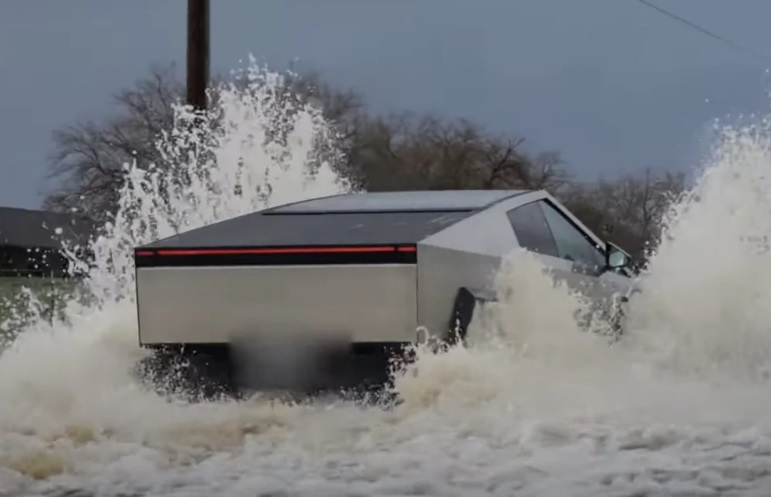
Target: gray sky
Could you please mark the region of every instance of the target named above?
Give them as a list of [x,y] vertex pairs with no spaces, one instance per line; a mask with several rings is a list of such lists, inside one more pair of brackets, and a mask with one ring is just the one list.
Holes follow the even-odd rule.
[[[216,0],[212,4],[212,70],[221,73],[237,67],[251,52],[259,60],[285,68],[292,59],[321,71],[331,82],[359,89],[375,110],[417,110],[471,118],[493,130],[526,137],[529,150],[559,150],[577,175],[590,179],[649,166],[679,168],[697,166],[710,120],[739,113],[766,113],[771,79],[763,63],[629,0]],[[81,118],[99,118],[115,109],[110,96],[146,73],[151,63],[174,61],[184,64],[185,0],[1,0],[0,11],[0,148],[3,152],[0,206],[37,207],[41,201],[52,130]],[[659,5],[753,49],[771,54],[771,2],[764,0],[654,0]]]

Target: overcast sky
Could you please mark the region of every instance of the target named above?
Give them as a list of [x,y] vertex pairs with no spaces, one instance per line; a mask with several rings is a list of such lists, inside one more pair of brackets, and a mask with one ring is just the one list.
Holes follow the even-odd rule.
[[[212,71],[224,73],[252,54],[262,61],[285,68],[292,59],[321,71],[330,81],[360,90],[376,110],[418,110],[471,118],[493,130],[526,137],[531,150],[559,150],[575,173],[588,179],[646,167],[688,168],[697,165],[711,120],[741,113],[765,113],[771,84],[767,63],[696,32],[632,0],[213,0],[212,5]],[[115,109],[110,96],[146,73],[151,63],[185,62],[185,0],[0,0],[0,148],[3,152],[0,206],[39,207],[53,129],[79,119],[106,115]],[[755,50],[771,52],[771,0],[654,0],[657,4]]]

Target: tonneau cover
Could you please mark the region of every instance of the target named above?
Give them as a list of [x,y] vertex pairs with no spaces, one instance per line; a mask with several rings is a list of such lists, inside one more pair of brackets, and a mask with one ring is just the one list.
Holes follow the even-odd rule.
[[233,247],[357,245],[414,244],[470,215],[474,210],[460,211],[353,213],[295,214],[255,213],[231,219],[174,236],[136,248],[138,250],[169,248],[218,247]]

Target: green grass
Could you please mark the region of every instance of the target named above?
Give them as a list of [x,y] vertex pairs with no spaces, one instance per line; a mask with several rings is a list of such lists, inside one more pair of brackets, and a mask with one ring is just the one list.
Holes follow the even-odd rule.
[[[9,277],[0,277],[0,342],[6,342],[13,339],[21,329],[37,316],[51,322],[57,319],[63,319],[62,311],[66,302],[76,294],[82,284],[79,280],[71,279]],[[23,288],[30,289],[28,294]],[[35,298],[30,298],[30,292]]]

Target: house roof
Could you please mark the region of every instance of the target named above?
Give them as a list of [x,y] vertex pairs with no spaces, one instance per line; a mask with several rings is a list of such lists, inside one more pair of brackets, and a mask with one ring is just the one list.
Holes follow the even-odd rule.
[[0,207],[0,246],[8,246],[62,249],[62,241],[77,245],[84,245],[95,231],[96,225],[86,217],[64,213],[8,207]]

